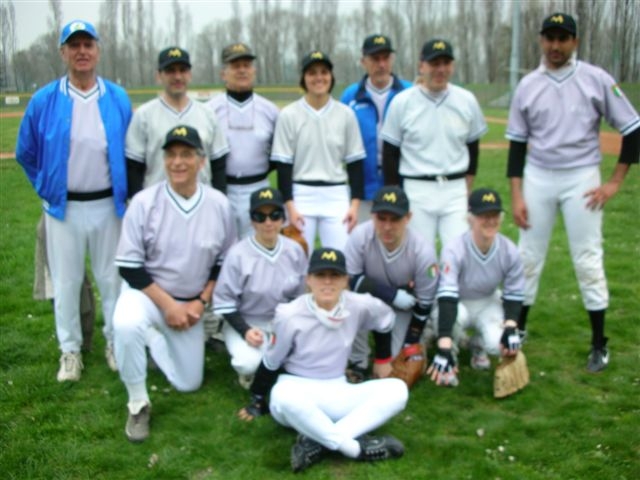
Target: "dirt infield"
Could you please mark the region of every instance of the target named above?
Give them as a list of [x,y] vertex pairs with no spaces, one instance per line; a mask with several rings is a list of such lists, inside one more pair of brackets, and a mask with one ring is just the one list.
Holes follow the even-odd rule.
[[[602,153],[615,155],[619,154],[621,146],[621,138],[619,134],[612,132],[601,132],[600,137],[601,149]],[[508,148],[508,142],[481,143],[481,149],[493,150],[506,149]],[[0,116],[6,118],[18,118],[23,116],[23,112],[3,112]],[[507,120],[503,118],[493,117],[486,117],[486,121],[489,123],[500,124],[506,124]],[[13,152],[2,152],[0,155],[0,160],[12,159],[16,157]]]

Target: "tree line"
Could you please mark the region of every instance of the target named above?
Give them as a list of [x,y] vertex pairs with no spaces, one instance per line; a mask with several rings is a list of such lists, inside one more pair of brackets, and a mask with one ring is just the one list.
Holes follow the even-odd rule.
[[[456,57],[456,83],[509,83],[513,8],[520,7],[519,36],[520,76],[538,65],[540,56],[537,39],[542,18],[556,10],[573,14],[578,23],[580,41],[578,58],[603,66],[621,82],[638,82],[640,75],[640,3],[636,0],[541,0],[516,2],[508,0],[361,0],[360,5],[346,14],[339,11],[339,0],[295,0],[284,3],[277,0],[266,0],[234,1],[230,19],[216,19],[215,3],[210,7],[212,20],[200,31],[194,31],[189,1],[171,0],[171,21],[157,18],[153,0],[102,0],[97,27],[101,37],[100,74],[129,88],[155,84],[157,53],[166,46],[177,45],[187,49],[192,57],[194,84],[218,83],[221,66],[220,53],[223,46],[238,41],[247,42],[256,53],[260,84],[285,85],[297,84],[299,77],[299,61],[306,52],[316,48],[327,52],[333,60],[338,84],[354,81],[363,74],[359,64],[362,41],[369,33],[385,33],[392,39],[396,52],[395,72],[405,78],[414,79],[422,43],[431,37],[442,36],[453,43]],[[13,0],[4,0],[0,5],[1,28],[0,88],[6,91],[29,91],[65,73],[58,52],[58,37],[62,24],[61,0],[49,0],[48,32],[42,35],[27,48],[16,51],[16,25]]]

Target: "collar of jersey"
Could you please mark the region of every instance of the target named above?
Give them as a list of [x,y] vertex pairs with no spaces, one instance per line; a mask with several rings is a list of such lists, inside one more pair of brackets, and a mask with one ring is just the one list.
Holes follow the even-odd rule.
[[202,201],[203,195],[203,191],[202,186],[198,183],[196,192],[190,198],[186,199],[172,189],[168,181],[165,181],[165,192],[179,211],[186,217],[190,216],[195,211]]
[[431,93],[429,90],[421,86],[417,86],[417,87],[423,96],[434,104],[438,105],[442,104],[449,94],[449,86],[445,90],[441,92],[437,92],[436,94]]
[[254,235],[249,235],[249,242],[253,249],[266,259],[272,263],[275,263],[283,247],[282,239],[278,235],[278,239],[276,245],[273,249],[269,249],[265,247],[257,241]]
[[99,95],[99,90],[100,92],[98,81],[89,91],[82,91],[76,88],[68,81],[67,89],[71,97],[75,100],[79,100],[85,103],[95,100]]
[[371,94],[375,94],[379,96],[384,96],[390,91],[393,84],[393,77],[391,77],[389,83],[384,88],[380,89],[374,86],[369,77],[368,76],[365,83],[365,87],[367,91]]
[[189,101],[186,107],[182,111],[178,111],[175,109],[170,105],[160,96],[158,98],[163,106],[170,112],[174,115],[178,117],[182,117],[188,113],[192,107],[193,105],[193,99],[192,101],[189,97]]
[[333,107],[334,101],[332,97],[330,97],[326,105],[319,110],[314,109],[311,105],[309,105],[304,97],[302,97],[302,103],[304,108],[312,114],[319,117],[324,115]]
[[577,68],[578,64],[576,55],[574,53],[567,63],[559,69],[549,69],[545,64],[543,59],[541,60],[540,67],[541,72],[548,76],[551,79],[558,83],[562,83],[569,78],[574,74]]
[[489,250],[486,254],[483,254],[476,245],[473,239],[470,230],[466,235],[465,241],[470,245],[470,249],[473,255],[480,263],[485,264],[489,263],[493,257],[497,254],[498,248],[498,235],[496,235],[494,241]]
[[375,229],[374,232],[375,240],[379,248],[385,263],[392,263],[401,256],[405,249],[407,244],[406,237],[406,231],[405,236],[398,247],[392,251],[388,251],[387,249],[375,234]]

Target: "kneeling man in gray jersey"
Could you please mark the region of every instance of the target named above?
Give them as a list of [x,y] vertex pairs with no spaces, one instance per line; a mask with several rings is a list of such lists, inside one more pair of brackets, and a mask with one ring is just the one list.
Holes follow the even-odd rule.
[[376,298],[347,291],[348,281],[345,258],[339,250],[323,248],[313,252],[308,269],[307,282],[310,292],[287,304],[280,304],[276,310],[272,343],[265,355],[251,387],[252,403],[238,412],[241,419],[248,420],[267,412],[265,397],[271,389],[269,409],[275,420],[282,425],[295,429],[299,434],[291,452],[291,464],[294,472],[302,471],[320,460],[330,451],[337,451],[347,457],[365,461],[382,460],[401,456],[404,451],[403,445],[391,435],[371,436],[366,434],[383,424],[405,408],[408,397],[407,387],[401,379],[383,378],[357,384],[348,383],[344,373],[353,340],[360,329],[373,330],[376,340],[376,362],[373,372],[380,377],[388,377],[391,372],[390,332],[394,323],[394,314],[391,308]]
[[121,378],[128,392],[128,417],[125,432],[130,441],[144,441],[149,435],[150,400],[146,387],[147,347],[156,363],[176,390],[185,392],[197,390],[202,383],[204,366],[203,322],[199,321],[209,304],[223,258],[236,239],[236,231],[228,201],[222,193],[198,181],[199,172],[204,167],[205,155],[198,130],[181,124],[168,132],[163,148],[166,179],[140,192],[132,200],[126,213],[115,261],[126,283],[117,302],[114,316],[115,352]]
[[490,369],[491,363],[487,354],[514,357],[520,348],[520,338],[517,331],[517,319],[521,309],[524,292],[524,272],[517,248],[513,242],[499,232],[503,216],[501,198],[496,191],[488,189],[476,189],[469,197],[469,219],[470,230],[448,242],[441,253],[441,269],[437,295],[438,303],[438,352],[427,372],[438,385],[454,386],[458,384],[456,363],[452,350],[453,345],[452,332],[456,321],[461,330],[474,330],[470,343],[472,349],[471,368],[481,370]]

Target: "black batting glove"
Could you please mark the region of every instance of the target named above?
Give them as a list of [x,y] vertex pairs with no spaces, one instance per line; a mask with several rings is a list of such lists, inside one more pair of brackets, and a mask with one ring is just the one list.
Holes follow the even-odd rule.
[[517,328],[512,326],[509,326],[504,328],[502,336],[500,341],[505,350],[507,350],[511,353],[516,353],[521,347],[521,340]]
[[438,348],[438,352],[434,357],[432,363],[432,369],[441,374],[453,372],[456,365],[456,363],[450,348]]

